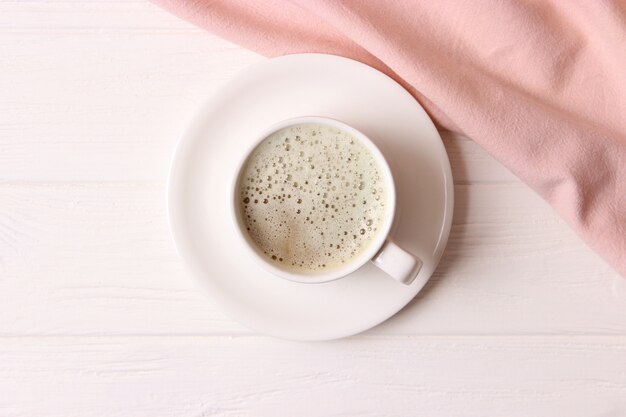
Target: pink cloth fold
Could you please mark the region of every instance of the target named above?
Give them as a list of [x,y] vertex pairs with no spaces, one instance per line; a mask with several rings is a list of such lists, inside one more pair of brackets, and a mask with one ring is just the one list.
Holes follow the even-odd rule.
[[220,36],[268,56],[302,52],[325,52],[353,58],[377,68],[395,78],[419,100],[440,127],[464,133],[473,139],[549,202],[579,235],[620,273],[626,277],[626,1],[548,0],[527,1],[507,0],[451,1],[439,2],[416,0],[375,1],[183,0],[154,0],[157,4]]

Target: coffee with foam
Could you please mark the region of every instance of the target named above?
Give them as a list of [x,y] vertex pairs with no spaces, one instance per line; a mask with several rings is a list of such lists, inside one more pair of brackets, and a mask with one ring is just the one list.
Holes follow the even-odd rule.
[[321,124],[298,124],[281,129],[264,139],[249,156],[240,175],[238,186],[239,207],[242,222],[251,239],[266,259],[282,269],[305,274],[321,273],[341,268],[363,253],[385,225],[388,193],[383,171],[371,151],[352,135],[337,128]]

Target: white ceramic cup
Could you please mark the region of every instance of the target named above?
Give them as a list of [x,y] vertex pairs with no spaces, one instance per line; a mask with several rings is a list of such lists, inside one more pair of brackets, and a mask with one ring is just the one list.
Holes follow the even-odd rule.
[[[396,202],[394,181],[389,166],[381,152],[369,138],[359,131],[344,123],[334,119],[322,117],[300,117],[282,121],[271,126],[259,134],[257,138],[252,143],[251,147],[245,151],[240,162],[234,171],[231,193],[231,212],[233,221],[244,250],[266,270],[279,277],[301,283],[322,283],[342,278],[355,271],[370,261],[387,274],[401,283],[408,285],[413,282],[422,266],[422,261],[416,256],[406,251],[397,245],[390,239],[389,234],[395,214]],[[383,226],[376,236],[370,243],[368,248],[341,268],[328,271],[305,273],[296,273],[292,270],[282,269],[273,264],[266,259],[248,234],[243,222],[238,194],[241,173],[251,153],[266,138],[277,131],[287,127],[302,124],[319,124],[333,127],[348,133],[362,144],[372,153],[383,173],[387,190],[386,217]]]

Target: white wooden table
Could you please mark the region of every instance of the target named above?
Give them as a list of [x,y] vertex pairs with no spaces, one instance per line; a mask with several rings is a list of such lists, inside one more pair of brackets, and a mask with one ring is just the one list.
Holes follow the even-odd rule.
[[435,276],[415,301],[390,321],[359,336],[328,343],[298,343],[281,341],[250,332],[218,311],[198,289],[175,252],[168,232],[165,205],[165,181],[172,151],[183,127],[200,102],[241,69],[264,58],[212,36],[143,1],[0,1],[0,417],[60,416],[447,416],[626,416],[626,282],[589,250],[542,200],[470,140],[444,133],[455,177],[456,202],[454,223],[447,251]]

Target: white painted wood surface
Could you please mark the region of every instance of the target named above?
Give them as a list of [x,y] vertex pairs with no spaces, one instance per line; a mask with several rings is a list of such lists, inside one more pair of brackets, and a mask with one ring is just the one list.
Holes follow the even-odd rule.
[[583,245],[543,201],[466,137],[444,134],[455,176],[456,208],[450,243],[438,271],[423,293],[396,317],[364,334],[337,342],[304,344],[280,341],[252,333],[223,315],[205,299],[176,255],[167,230],[164,190],[170,156],[182,128],[199,103],[239,70],[263,58],[206,33],[143,1],[0,1],[0,416],[393,416],[626,416],[626,282]]

